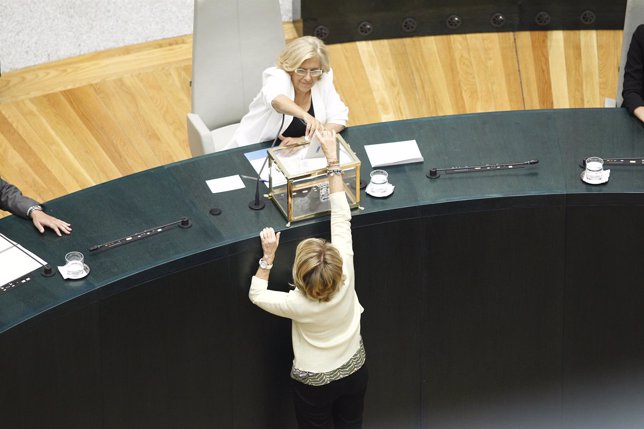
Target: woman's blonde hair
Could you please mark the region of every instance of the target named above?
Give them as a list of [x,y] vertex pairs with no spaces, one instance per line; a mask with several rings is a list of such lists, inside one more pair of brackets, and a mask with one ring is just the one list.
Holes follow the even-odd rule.
[[289,43],[280,54],[277,61],[277,67],[282,69],[289,73],[300,67],[303,62],[314,57],[319,57],[322,70],[327,73],[330,69],[326,45],[318,38],[311,36],[303,36]]
[[308,298],[322,302],[328,302],[339,288],[343,280],[342,264],[343,264],[342,258],[338,250],[330,243],[322,239],[314,238],[310,238],[304,240],[298,244],[292,271],[294,286],[304,293]]

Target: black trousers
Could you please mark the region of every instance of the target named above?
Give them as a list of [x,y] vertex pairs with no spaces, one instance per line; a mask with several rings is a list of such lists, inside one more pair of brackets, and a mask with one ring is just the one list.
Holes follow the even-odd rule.
[[328,429],[332,428],[353,429],[361,429],[364,404],[364,399],[367,387],[368,375],[366,362],[359,370],[349,376],[323,386],[310,386],[291,379],[292,391],[297,421],[299,429]]

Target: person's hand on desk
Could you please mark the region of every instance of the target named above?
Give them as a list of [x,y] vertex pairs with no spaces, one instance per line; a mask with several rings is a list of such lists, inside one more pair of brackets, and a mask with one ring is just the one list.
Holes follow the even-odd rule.
[[48,214],[41,210],[32,210],[30,215],[34,225],[40,233],[44,233],[45,227],[49,228],[55,232],[58,236],[62,236],[62,233],[67,234],[71,233],[72,229],[70,224]]

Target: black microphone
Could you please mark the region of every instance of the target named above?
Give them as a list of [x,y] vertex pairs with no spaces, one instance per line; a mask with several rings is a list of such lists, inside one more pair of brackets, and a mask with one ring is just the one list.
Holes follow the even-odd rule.
[[[256,183],[255,198],[249,202],[248,207],[253,210],[261,210],[265,208],[265,203],[260,197],[259,186],[261,179],[261,175],[267,163],[268,159],[268,150],[262,166],[259,171],[256,178]],[[280,126],[278,131],[269,149],[274,147],[281,133],[285,118],[285,114],[282,114],[282,118]]]
[[[41,275],[45,277],[51,277],[55,275],[55,272],[52,267],[48,264],[42,262],[29,252],[24,249],[16,242],[10,239],[3,234],[0,233],[0,237],[4,238],[11,246],[8,248],[3,250],[2,252],[6,251],[12,248],[18,249],[19,251],[35,261],[42,268]],[[0,287],[0,290],[4,291],[16,286],[20,283],[23,283],[24,278],[10,282],[6,285]]]
[[467,173],[486,172],[499,170],[523,168],[530,165],[535,165],[540,162],[537,160],[529,160],[529,161],[514,163],[508,163],[488,164],[477,166],[467,166],[443,168],[431,168],[426,175],[428,178],[433,179],[440,177],[439,171],[445,172],[446,174]]

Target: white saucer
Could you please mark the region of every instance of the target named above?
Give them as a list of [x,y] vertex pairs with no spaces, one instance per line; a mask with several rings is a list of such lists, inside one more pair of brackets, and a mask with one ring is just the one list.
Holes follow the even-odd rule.
[[89,265],[84,264],[84,271],[81,273],[73,275],[68,273],[66,267],[64,266],[58,266],[59,271],[63,278],[66,279],[81,279],[85,277],[89,274],[90,270],[91,269],[87,266]]
[[385,189],[382,191],[374,191],[372,187],[371,183],[369,183],[366,188],[365,191],[367,194],[373,197],[380,198],[388,197],[389,196],[394,192],[395,186],[390,183],[387,184]]
[[607,183],[609,179],[610,175],[610,170],[603,170],[601,179],[591,180],[587,179],[585,174],[586,172],[587,171],[583,170],[580,175],[581,180],[586,183],[588,184],[595,185]]

